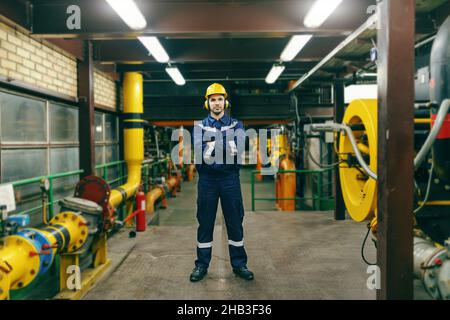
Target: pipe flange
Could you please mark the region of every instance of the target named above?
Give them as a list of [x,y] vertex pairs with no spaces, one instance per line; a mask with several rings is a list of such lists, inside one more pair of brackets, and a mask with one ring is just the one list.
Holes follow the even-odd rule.
[[[31,228],[24,228],[16,235],[19,235],[30,240],[35,246],[37,251],[42,253],[44,253],[40,255],[40,268],[39,275],[44,274],[50,267],[53,262],[56,253],[56,249],[52,248],[50,241],[40,230]],[[43,250],[43,245],[47,245],[46,246],[51,249]]]
[[12,261],[3,260],[3,265],[8,267],[12,276],[13,274],[15,278],[10,278],[11,289],[20,289],[30,284],[35,279],[39,272],[40,262],[39,253],[33,243],[27,238],[17,235],[9,236],[3,239],[4,245],[0,247],[0,255],[3,255],[3,252],[7,251],[15,253],[16,260]]
[[9,277],[8,273],[10,272],[10,266],[4,261],[0,258],[0,300],[5,300],[9,299],[10,280]]
[[79,249],[83,246],[87,239],[88,235],[88,224],[86,219],[81,215],[68,211],[57,214],[50,222],[49,225],[57,228],[61,228],[66,237],[66,243],[64,252],[69,253],[73,252]]

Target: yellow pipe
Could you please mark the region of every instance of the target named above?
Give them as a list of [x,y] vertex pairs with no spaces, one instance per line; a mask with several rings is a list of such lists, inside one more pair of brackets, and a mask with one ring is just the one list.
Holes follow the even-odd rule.
[[179,183],[179,180],[174,175],[167,180],[167,184],[169,188],[169,192],[170,190],[173,197],[174,196],[176,195],[177,187]]
[[417,124],[431,124],[431,119],[421,118],[423,119],[417,118],[415,120],[414,118],[414,123]]
[[4,295],[9,297],[9,289],[19,289],[26,286],[32,282],[39,273],[39,268],[40,260],[35,247],[34,246],[31,241],[21,236],[14,235],[3,238],[0,248],[1,259],[0,260],[0,273],[5,285],[10,286],[8,287],[0,288]]
[[[437,200],[435,201],[429,201],[424,204],[427,206],[450,206],[450,201],[442,200]],[[423,204],[423,201],[419,201],[418,204],[421,205]]]
[[[66,239],[65,237],[63,241],[69,241],[68,243],[64,242],[64,249],[61,250],[67,253],[73,252],[79,249],[83,246],[87,239],[88,235],[88,231],[87,222],[83,216],[74,213],[69,211],[65,211],[67,212],[62,212],[57,215],[50,221],[49,226],[49,230],[53,229],[56,231],[63,229],[67,230],[67,231],[70,236]],[[54,236],[50,237],[50,242],[54,241]]]
[[157,187],[147,193],[146,198],[146,212],[152,214],[150,213],[154,213],[155,209],[155,204],[159,198],[164,197],[165,195],[165,193],[162,187]]
[[[74,252],[82,247],[86,241],[88,236],[87,222],[83,217],[72,212],[62,212],[55,216],[44,229],[30,229],[38,231],[47,239],[50,244],[50,248],[42,248],[42,252],[38,252],[37,249],[30,239],[22,235],[13,235],[2,238],[0,242],[0,299],[9,299],[9,290],[22,288],[28,285],[34,280],[41,270],[40,259],[39,255],[51,250],[53,255],[60,251],[68,253]],[[57,239],[56,234],[60,240]]]
[[141,74],[136,72],[129,72],[124,75],[123,89],[124,103],[124,108],[123,112],[125,116],[124,123],[124,157],[127,164],[127,168],[128,178],[125,184],[111,191],[109,202],[112,207],[116,207],[123,202],[135,194],[141,182],[141,165],[144,158],[144,147],[143,138],[144,134],[143,125],[143,119],[127,118],[126,115],[140,117],[143,113],[143,78]]
[[194,164],[190,164],[187,166],[186,173],[187,181],[193,181],[194,177],[195,170],[195,166]]

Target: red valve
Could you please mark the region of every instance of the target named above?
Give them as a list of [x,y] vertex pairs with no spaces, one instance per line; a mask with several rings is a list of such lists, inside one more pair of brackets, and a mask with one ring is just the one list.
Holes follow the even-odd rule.
[[33,257],[41,255],[49,255],[52,253],[48,251],[43,251],[38,253],[36,252],[31,252],[29,253],[29,257]]
[[436,260],[435,258],[434,264],[437,266],[441,266],[442,264],[442,260],[438,258]]
[[42,247],[43,250],[53,249],[57,249],[59,246],[57,244],[53,245],[43,244]]

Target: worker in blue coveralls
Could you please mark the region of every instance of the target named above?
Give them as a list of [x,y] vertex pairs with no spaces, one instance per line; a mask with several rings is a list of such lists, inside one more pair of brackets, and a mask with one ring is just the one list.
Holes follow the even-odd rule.
[[230,260],[234,273],[238,276],[247,280],[251,280],[255,277],[247,267],[247,255],[244,248],[243,227],[244,210],[239,177],[239,171],[245,144],[245,136],[243,124],[227,115],[224,110],[230,106],[227,97],[227,92],[222,85],[215,83],[207,88],[204,107],[211,112],[209,116],[194,126],[194,143],[196,158],[196,168],[199,173],[197,207],[197,219],[199,223],[197,235],[197,256],[194,269],[190,276],[191,282],[199,281],[205,277],[212,257],[213,233],[219,198],[221,205],[227,229]]

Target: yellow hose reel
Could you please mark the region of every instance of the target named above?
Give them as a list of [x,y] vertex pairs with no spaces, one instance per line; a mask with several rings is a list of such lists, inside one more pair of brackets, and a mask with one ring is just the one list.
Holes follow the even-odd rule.
[[[346,207],[351,218],[359,222],[368,220],[372,220],[372,228],[376,228],[377,188],[377,182],[363,173],[364,171],[358,167],[354,166],[349,167],[348,163],[342,163],[339,168],[342,192]],[[364,156],[368,157],[368,164],[371,170],[375,173],[377,172],[377,129],[378,125],[377,116],[377,100],[363,99],[365,100],[355,100],[351,102],[346,111],[344,117],[343,122],[351,127],[358,144],[358,148]],[[341,133],[339,143],[339,154],[341,160],[348,160],[349,154],[355,155],[350,141],[348,137],[345,133]]]

